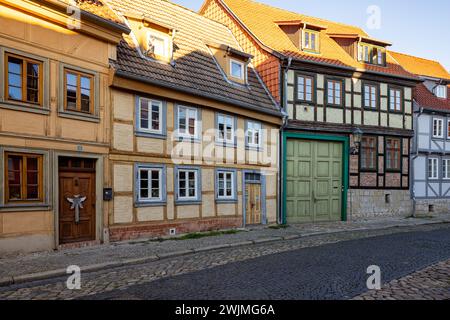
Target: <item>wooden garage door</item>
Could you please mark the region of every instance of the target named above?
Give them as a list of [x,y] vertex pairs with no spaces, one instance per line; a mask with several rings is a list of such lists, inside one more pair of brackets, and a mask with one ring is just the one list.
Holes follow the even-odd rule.
[[286,165],[286,211],[287,223],[317,222],[326,221],[341,221],[342,185],[342,159],[343,145],[339,142],[318,141],[310,140],[288,139],[286,149],[287,160]]

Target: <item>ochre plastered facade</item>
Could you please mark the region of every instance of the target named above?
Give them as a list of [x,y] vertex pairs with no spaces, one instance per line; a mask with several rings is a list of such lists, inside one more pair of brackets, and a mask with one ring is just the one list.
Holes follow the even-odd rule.
[[[14,104],[7,101],[3,87],[0,99],[0,166],[3,170],[5,163],[5,152],[34,153],[43,155],[43,185],[44,199],[43,203],[17,204],[6,203],[4,186],[5,172],[1,170],[0,205],[0,253],[24,251],[36,251],[53,249],[59,247],[58,232],[58,209],[59,205],[58,182],[58,158],[62,156],[91,158],[96,160],[96,242],[103,241],[103,230],[108,224],[107,210],[108,203],[102,201],[102,189],[110,184],[109,171],[106,160],[109,149],[110,132],[109,113],[110,98],[109,91],[109,59],[115,59],[116,54],[114,42],[121,36],[97,26],[99,37],[92,37],[94,26],[87,23],[82,25],[82,30],[70,29],[62,23],[68,20],[64,13],[25,1],[8,2],[0,1],[0,53],[2,57],[1,63],[4,71],[4,54],[10,53],[33,58],[43,63],[43,89],[44,100],[42,106],[32,107],[19,103]],[[95,76],[95,113],[88,117],[66,112],[62,106],[62,71],[63,67],[87,70]],[[2,86],[6,76],[2,71]],[[33,11],[35,15],[26,14],[28,10]]]

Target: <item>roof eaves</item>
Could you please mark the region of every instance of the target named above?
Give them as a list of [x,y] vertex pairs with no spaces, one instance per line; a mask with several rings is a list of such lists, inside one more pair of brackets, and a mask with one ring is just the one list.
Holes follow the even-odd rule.
[[449,109],[439,108],[432,107],[421,105],[420,103],[416,102],[419,107],[422,108],[423,112],[432,113],[442,113],[449,114],[450,112],[450,107]]
[[[96,22],[100,25],[105,26],[118,32],[128,34],[132,31],[126,25],[116,22],[112,21],[90,12],[82,9],[80,9],[81,18],[85,17],[88,20]],[[49,6],[62,10],[67,13],[70,6],[63,2],[56,0],[47,0],[44,2],[41,0],[30,0],[40,5]]]
[[229,99],[222,96],[211,94],[209,93],[207,94],[199,90],[183,88],[179,86],[160,81],[150,79],[143,76],[138,75],[134,74],[121,70],[117,70],[115,73],[116,76],[125,78],[163,87],[177,91],[185,93],[192,94],[202,97],[215,100],[251,110],[274,116],[281,117],[282,115],[281,111],[278,110],[278,106],[274,105],[277,109],[270,109],[249,104],[237,101],[233,99]]
[[420,83],[424,81],[420,79],[421,78],[415,76],[412,74],[411,73],[412,76],[411,77],[403,75],[399,75],[390,73],[386,73],[370,70],[365,69],[361,69],[357,68],[356,71],[364,73],[366,73],[384,76],[393,77],[406,80],[414,81]]

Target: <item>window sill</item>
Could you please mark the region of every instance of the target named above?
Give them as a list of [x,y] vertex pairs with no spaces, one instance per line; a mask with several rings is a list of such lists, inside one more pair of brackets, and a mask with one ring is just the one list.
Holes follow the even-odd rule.
[[377,107],[370,107],[364,106],[363,109],[367,111],[371,111],[375,112],[379,111],[379,108]]
[[218,204],[234,204],[238,202],[238,200],[236,199],[217,199],[216,197],[215,202]]
[[359,172],[364,173],[376,173],[379,171],[376,169],[367,169],[359,168]]
[[145,207],[151,207],[166,206],[167,204],[167,202],[165,201],[156,201],[148,202],[138,201],[140,202],[135,202],[134,207],[138,208]]
[[45,115],[49,115],[50,111],[48,107],[37,107],[37,106],[24,103],[24,104],[19,103],[15,103],[7,101],[2,101],[0,104],[0,108],[2,108],[16,111],[27,112]]
[[299,104],[303,104],[311,106],[315,106],[317,104],[313,101],[299,100],[295,100],[295,103]]
[[305,52],[312,54],[320,55],[322,53],[319,51],[315,50],[306,48],[302,48],[302,51]]
[[228,148],[237,148],[237,144],[235,143],[230,143],[218,141],[216,141],[216,146]]
[[15,204],[8,204],[0,205],[0,211],[14,212],[31,211],[46,211],[51,210],[51,206],[49,204],[41,203],[27,203],[29,204],[23,203],[19,203]]
[[386,169],[385,172],[388,173],[400,173],[402,172],[401,169]]
[[247,145],[246,144],[245,149],[249,151],[254,151],[261,152],[263,151],[263,147],[251,146]]
[[201,205],[202,203],[202,201],[200,200],[176,200],[175,203],[175,205],[179,206],[188,205]]
[[181,142],[186,142],[197,143],[201,143],[201,139],[197,137],[189,137],[177,136],[176,139],[176,141]]
[[167,137],[168,136],[164,133],[153,133],[141,131],[137,131],[136,129],[135,134],[135,136],[140,137],[149,138],[162,139],[166,139]]
[[342,104],[338,105],[340,104],[330,104],[328,103],[327,102],[326,107],[337,108],[338,108],[342,109],[343,107],[343,105]]
[[97,116],[86,114],[79,113],[67,111],[59,111],[58,114],[61,117],[76,120],[86,121],[98,123],[100,122],[100,118]]

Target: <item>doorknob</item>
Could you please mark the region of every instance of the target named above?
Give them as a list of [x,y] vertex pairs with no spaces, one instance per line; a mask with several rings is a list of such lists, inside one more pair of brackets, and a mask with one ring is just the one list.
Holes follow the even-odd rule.
[[75,195],[71,198],[67,197],[67,201],[71,204],[70,209],[75,211],[75,222],[77,225],[80,221],[80,209],[83,209],[83,202],[88,198],[85,196]]

